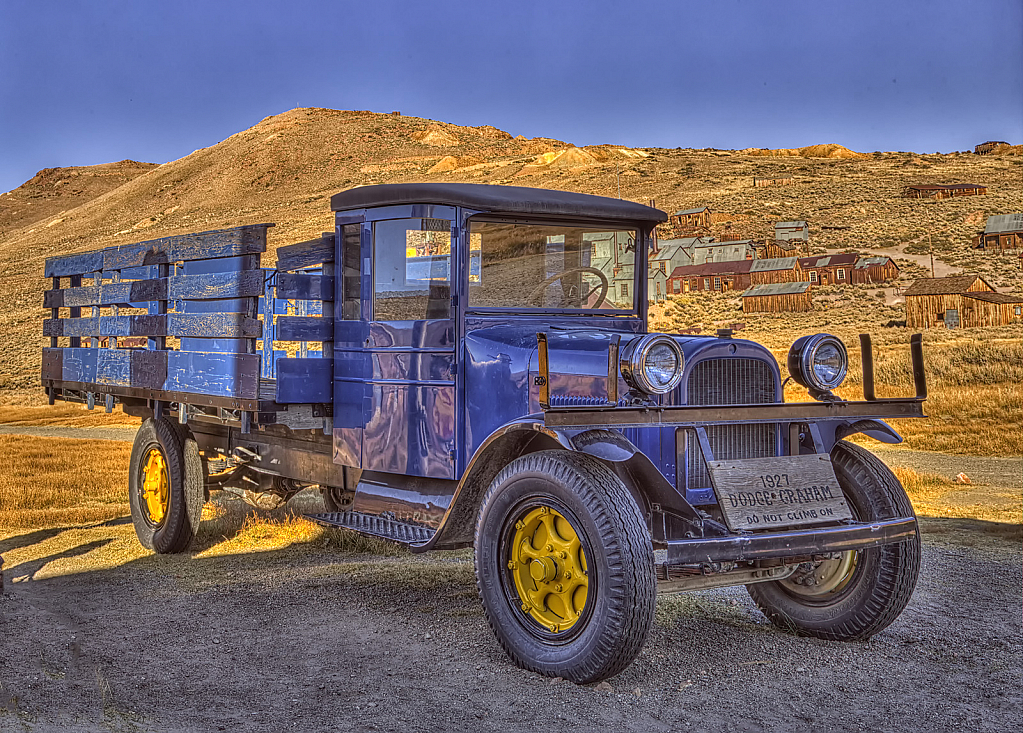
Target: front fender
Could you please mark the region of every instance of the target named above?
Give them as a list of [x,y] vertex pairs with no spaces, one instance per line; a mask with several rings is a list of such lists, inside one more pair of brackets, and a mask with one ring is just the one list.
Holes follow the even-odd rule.
[[[818,424],[827,443],[826,447],[829,452],[838,441],[855,434],[862,433],[883,443],[892,444],[899,444],[903,442],[902,436],[884,421],[878,419],[830,421]],[[825,435],[825,427],[829,428]]]
[[584,453],[607,463],[623,481],[634,496],[641,511],[651,519],[651,510],[672,513],[684,522],[700,525],[702,518],[661,474],[648,457],[618,431],[602,428],[579,430],[554,430],[544,425],[543,415],[530,415],[505,424],[486,439],[471,459],[455,491],[450,504],[435,534],[427,543],[410,548],[417,553],[435,549],[452,549],[471,545],[474,540],[475,523],[485,493],[500,471],[514,459],[531,452],[560,449]]

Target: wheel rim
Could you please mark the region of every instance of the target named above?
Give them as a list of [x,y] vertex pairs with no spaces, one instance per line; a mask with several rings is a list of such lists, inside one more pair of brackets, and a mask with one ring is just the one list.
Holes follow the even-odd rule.
[[157,447],[151,447],[147,453],[142,463],[141,481],[142,489],[142,507],[145,512],[147,521],[154,526],[161,524],[166,516],[169,504],[170,486],[169,475],[164,457],[161,450]]
[[527,509],[513,525],[506,561],[522,612],[544,631],[557,636],[569,632],[579,621],[585,609],[589,590],[589,579],[586,554],[577,531],[563,514],[548,506],[542,505]]
[[814,600],[827,600],[840,593],[847,587],[855,572],[859,553],[849,550],[837,558],[828,559],[818,563],[807,563],[786,579],[779,581],[780,585],[791,595]]

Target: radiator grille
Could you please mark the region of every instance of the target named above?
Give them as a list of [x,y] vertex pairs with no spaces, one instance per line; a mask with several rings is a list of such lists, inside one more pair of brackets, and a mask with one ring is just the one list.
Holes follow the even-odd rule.
[[[765,361],[743,358],[708,359],[695,365],[688,382],[687,404],[696,405],[760,404],[775,402],[775,379],[770,367]],[[771,424],[710,425],[705,429],[716,460],[775,456],[775,425]],[[708,488],[712,485],[694,430],[685,430],[684,454],[679,456],[678,466],[685,472],[686,488]]]

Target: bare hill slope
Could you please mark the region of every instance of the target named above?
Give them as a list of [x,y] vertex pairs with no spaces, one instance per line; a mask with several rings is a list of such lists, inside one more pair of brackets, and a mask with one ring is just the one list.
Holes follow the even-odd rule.
[[[270,248],[297,241],[333,227],[328,197],[355,185],[410,181],[458,181],[558,188],[647,202],[651,199],[668,212],[709,204],[715,213],[713,233],[720,238],[767,237],[775,220],[810,220],[812,247],[926,251],[928,231],[937,256],[958,266],[985,272],[997,286],[1019,288],[1019,272],[990,257],[977,257],[967,243],[989,214],[1023,211],[1021,156],[929,155],[879,153],[853,158],[754,155],[747,152],[681,149],[631,149],[614,145],[576,146],[555,139],[516,137],[490,126],[467,127],[400,115],[318,109],[296,109],[267,119],[221,142],[164,165],[122,164],[124,181],[98,195],[38,205],[33,213],[0,219],[0,295],[8,307],[0,312],[0,330],[6,337],[0,356],[0,400],[4,390],[31,390],[37,382],[40,355],[44,258],[54,254],[128,243],[172,234],[263,222],[277,223],[270,231]],[[899,198],[903,186],[921,182],[975,182],[989,185],[989,195],[932,202]],[[753,189],[752,177],[792,177],[794,185]],[[810,146],[807,152],[831,154],[840,146]],[[0,198],[4,208],[14,192]],[[661,236],[678,234],[666,226]]]

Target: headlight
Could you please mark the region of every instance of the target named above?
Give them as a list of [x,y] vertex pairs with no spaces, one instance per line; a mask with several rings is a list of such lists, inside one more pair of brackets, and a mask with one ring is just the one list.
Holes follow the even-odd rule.
[[633,347],[621,361],[622,374],[630,386],[648,394],[664,394],[672,390],[681,381],[684,365],[684,358],[681,348],[675,340],[662,334],[648,334],[633,342]]
[[838,387],[846,376],[848,365],[847,351],[841,340],[829,334],[815,334],[797,339],[793,344],[788,355],[788,369],[793,379],[805,387],[823,392],[828,392]]

